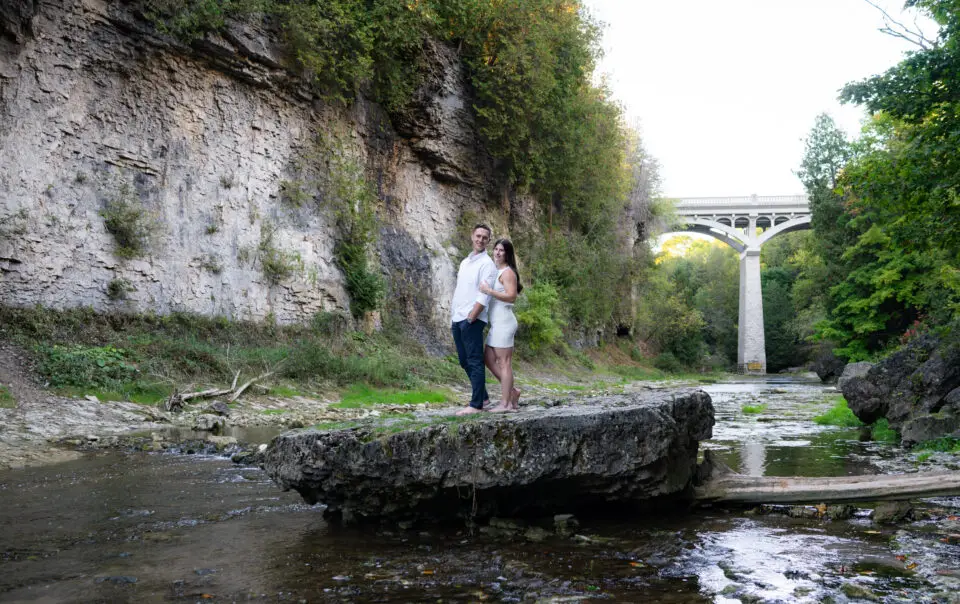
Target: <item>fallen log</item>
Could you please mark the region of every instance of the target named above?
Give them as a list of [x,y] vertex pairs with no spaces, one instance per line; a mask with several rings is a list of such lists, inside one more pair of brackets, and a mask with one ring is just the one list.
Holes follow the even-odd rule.
[[905,500],[930,497],[960,495],[960,471],[923,472],[892,475],[872,475],[816,478],[792,477],[752,477],[735,473],[710,455],[708,451],[700,474],[703,478],[699,485],[694,487],[694,498],[699,502],[735,503],[754,504],[764,503],[777,504],[835,503],[892,500]]

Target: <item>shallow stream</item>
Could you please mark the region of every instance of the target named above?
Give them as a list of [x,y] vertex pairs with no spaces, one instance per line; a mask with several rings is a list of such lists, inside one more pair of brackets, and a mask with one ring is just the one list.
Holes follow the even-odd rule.
[[[337,527],[324,521],[321,508],[302,505],[297,494],[280,492],[260,471],[219,458],[187,455],[108,452],[45,468],[0,472],[0,602],[201,602],[214,601],[499,602],[607,600],[629,602],[959,602],[960,545],[949,536],[960,531],[960,499],[929,500],[921,506],[927,518],[893,526],[877,526],[862,512],[848,520],[832,521],[718,508],[653,512],[614,518],[583,518],[576,534],[533,542],[522,538],[508,539],[462,527],[372,528]],[[817,426],[811,418],[829,408],[831,391],[812,380],[771,378],[708,385],[718,415],[713,440],[703,445],[716,450],[735,470],[752,475],[822,476],[906,471],[917,467],[913,456],[890,445],[859,442],[859,431]],[[759,413],[743,413],[744,406],[764,406]]]

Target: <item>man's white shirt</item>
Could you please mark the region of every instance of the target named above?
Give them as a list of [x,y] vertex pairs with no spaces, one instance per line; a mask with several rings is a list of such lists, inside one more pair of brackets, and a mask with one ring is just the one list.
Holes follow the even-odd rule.
[[476,319],[486,322],[490,298],[489,294],[480,293],[479,286],[481,282],[486,282],[492,289],[496,278],[496,265],[486,251],[477,253],[472,253],[460,263],[456,289],[453,296],[451,322],[455,323],[466,319],[472,310],[475,303],[479,303],[484,307]]

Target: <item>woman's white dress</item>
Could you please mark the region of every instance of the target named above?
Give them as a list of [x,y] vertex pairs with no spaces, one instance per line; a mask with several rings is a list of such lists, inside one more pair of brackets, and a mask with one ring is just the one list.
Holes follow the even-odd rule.
[[[496,348],[514,348],[514,336],[518,327],[518,323],[513,311],[513,303],[506,303],[492,296],[488,313],[490,328],[487,339],[487,345]],[[496,282],[493,289],[497,292],[504,292],[505,288],[500,279],[504,271],[510,269],[506,268],[498,270]]]

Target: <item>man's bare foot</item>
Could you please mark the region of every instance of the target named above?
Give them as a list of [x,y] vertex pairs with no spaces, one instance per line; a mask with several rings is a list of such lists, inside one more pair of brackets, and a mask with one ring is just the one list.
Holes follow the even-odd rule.
[[478,413],[482,413],[484,409],[480,409],[470,406],[468,406],[458,411],[454,414],[458,416],[463,416]]

